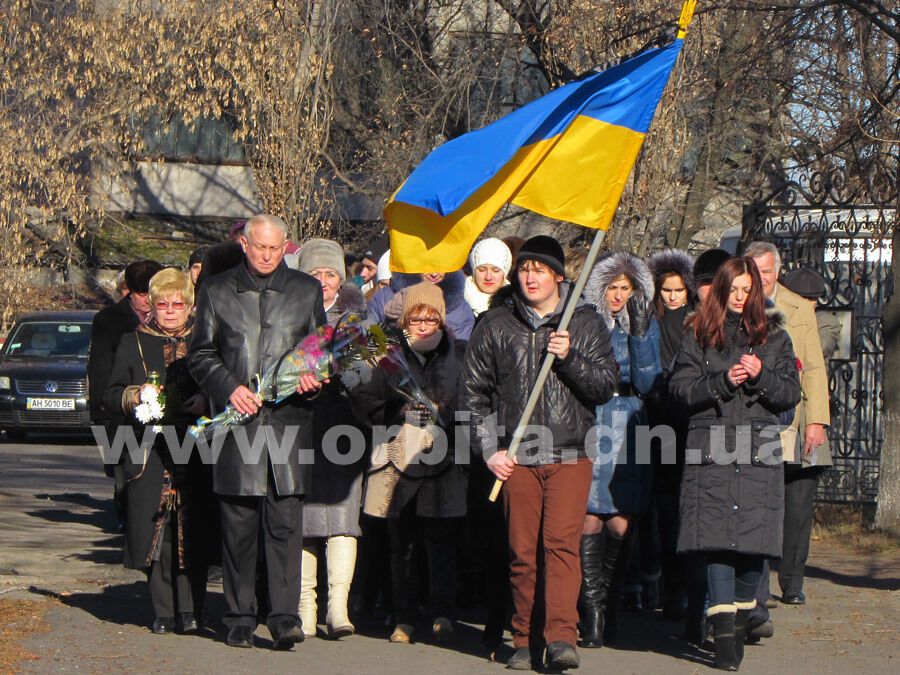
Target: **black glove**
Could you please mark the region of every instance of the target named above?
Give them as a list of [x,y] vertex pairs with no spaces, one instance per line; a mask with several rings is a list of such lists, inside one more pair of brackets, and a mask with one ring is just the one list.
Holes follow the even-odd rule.
[[649,303],[643,298],[633,294],[628,300],[626,306],[629,318],[630,334],[639,337],[644,335],[648,328],[650,321]]

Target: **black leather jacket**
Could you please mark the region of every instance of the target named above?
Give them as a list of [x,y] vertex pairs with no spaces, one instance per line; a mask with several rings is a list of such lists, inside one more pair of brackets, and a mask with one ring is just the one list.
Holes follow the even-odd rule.
[[[508,447],[540,368],[551,333],[558,325],[564,305],[565,296],[555,313],[536,328],[520,296],[508,288],[500,291],[492,309],[481,315],[468,345],[460,385],[460,409],[471,411],[472,451],[489,458],[496,450]],[[608,330],[592,305],[580,304],[570,322],[570,352],[565,359],[556,361],[529,424],[542,426],[550,433],[536,443],[527,435],[517,457],[520,464],[534,465],[556,463],[568,458],[585,456],[585,438],[595,421],[595,407],[610,400],[618,380],[618,367],[611,348]],[[566,283],[563,296],[569,291]],[[490,418],[496,412],[496,421]]]
[[[261,375],[287,351],[325,322],[321,285],[308,274],[289,269],[283,262],[271,276],[267,287],[260,289],[245,262],[210,279],[201,288],[188,358],[191,373],[203,391],[209,395],[214,412],[220,412],[228,402],[230,396],[239,385],[248,386],[255,375]],[[268,466],[270,462],[277,496],[304,494],[309,489],[311,454],[313,445],[310,401],[295,394],[276,406],[267,403],[253,421],[237,429],[238,434],[246,433],[252,447],[256,432],[267,426],[274,432],[276,445],[265,447],[258,457],[243,458],[234,435],[229,433],[223,444],[214,469],[214,486],[217,493],[227,495],[262,496],[266,495]],[[287,428],[298,431],[286,457],[276,450]],[[300,449],[307,450],[310,456],[302,459]]]

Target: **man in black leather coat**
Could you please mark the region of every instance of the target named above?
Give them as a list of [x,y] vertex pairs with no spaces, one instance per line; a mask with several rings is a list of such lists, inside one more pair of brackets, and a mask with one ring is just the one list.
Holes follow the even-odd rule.
[[223,551],[223,587],[228,609],[224,622],[228,625],[227,645],[250,648],[256,624],[255,581],[258,539],[265,555],[270,611],[266,620],[276,648],[288,648],[304,639],[298,614],[302,536],[302,496],[308,491],[311,469],[312,426],[310,398],[322,386],[310,375],[301,376],[296,394],[276,405],[264,403],[252,387],[253,376],[263,373],[286,352],[325,322],[321,284],[309,275],[288,268],[283,261],[288,232],[281,218],[262,214],[248,219],[241,242],[246,261],[208,280],[201,288],[189,354],[190,372],[209,397],[215,413],[229,403],[242,413],[256,416],[247,424],[234,428],[225,439],[214,467],[214,488],[221,500]]

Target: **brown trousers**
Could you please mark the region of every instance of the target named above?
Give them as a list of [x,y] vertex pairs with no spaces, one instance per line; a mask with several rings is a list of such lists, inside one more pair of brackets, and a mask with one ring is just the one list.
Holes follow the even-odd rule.
[[546,617],[544,635],[546,642],[562,641],[575,645],[577,641],[577,600],[581,583],[580,542],[592,472],[591,460],[584,458],[575,463],[534,466],[517,466],[503,488],[503,502],[508,528],[510,556],[510,574],[514,611],[512,619],[513,639],[515,648],[528,646],[537,584],[538,556],[541,549],[544,557],[544,600]]

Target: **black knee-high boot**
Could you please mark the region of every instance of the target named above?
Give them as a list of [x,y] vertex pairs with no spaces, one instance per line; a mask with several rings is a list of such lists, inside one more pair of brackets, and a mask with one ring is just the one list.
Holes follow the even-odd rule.
[[631,527],[624,537],[618,537],[607,530],[606,534],[608,540],[604,557],[604,576],[607,581],[608,589],[605,594],[604,631],[604,642],[614,642],[617,636],[618,622],[618,605],[624,586],[625,578],[630,560],[630,554],[634,541],[631,533],[635,530]]
[[607,538],[604,531],[593,534],[586,534],[582,536],[580,548],[582,580],[578,602],[578,609],[581,626],[581,646],[587,648],[602,647],[603,617],[606,594],[609,584],[603,581],[603,559]]
[[624,539],[604,529],[601,533],[583,536],[581,544],[583,577],[579,602],[579,614],[582,626],[582,638],[581,645],[586,648],[598,648],[603,646],[608,606]]

